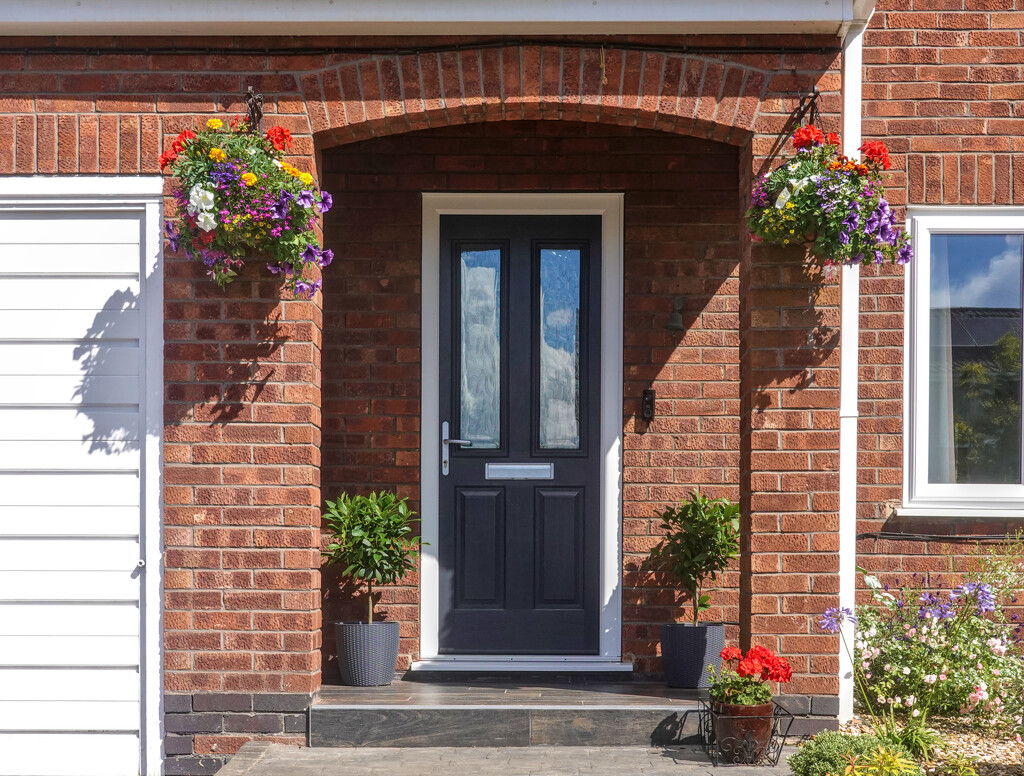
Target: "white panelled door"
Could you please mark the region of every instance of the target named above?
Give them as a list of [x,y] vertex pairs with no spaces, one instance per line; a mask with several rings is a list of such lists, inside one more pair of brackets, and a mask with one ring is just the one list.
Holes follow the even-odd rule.
[[159,511],[160,375],[159,181],[151,178],[31,179],[0,179],[0,776],[133,776],[159,773],[159,666],[154,657],[159,654]]

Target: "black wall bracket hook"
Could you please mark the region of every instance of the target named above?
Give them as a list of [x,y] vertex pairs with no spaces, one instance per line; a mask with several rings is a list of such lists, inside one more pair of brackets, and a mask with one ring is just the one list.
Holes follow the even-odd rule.
[[820,92],[816,84],[812,87],[812,91],[802,97],[798,108],[797,123],[801,123],[805,117],[808,119],[807,123],[812,124],[821,129],[821,119],[819,109]]
[[253,87],[249,85],[245,97],[247,107],[249,132],[256,134],[262,134],[262,125],[264,98],[262,94],[255,93]]

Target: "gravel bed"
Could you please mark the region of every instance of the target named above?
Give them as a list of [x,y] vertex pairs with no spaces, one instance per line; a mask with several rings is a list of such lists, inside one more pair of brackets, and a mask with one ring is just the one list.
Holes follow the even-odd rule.
[[[986,730],[966,719],[930,718],[928,726],[938,732],[943,740],[936,757],[936,763],[925,767],[928,774],[941,774],[943,761],[951,754],[974,759],[974,767],[980,776],[1024,776],[1024,746],[1003,730]],[[873,732],[869,722],[855,716],[852,721],[841,726],[843,733],[868,734]]]

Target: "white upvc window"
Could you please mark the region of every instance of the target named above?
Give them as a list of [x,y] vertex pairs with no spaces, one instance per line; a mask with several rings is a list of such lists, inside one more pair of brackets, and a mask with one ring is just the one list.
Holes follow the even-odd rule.
[[984,516],[1024,514],[1024,469],[1022,412],[1022,320],[1024,316],[1024,208],[911,208],[907,214],[916,252],[907,274],[905,408],[905,462],[903,514]]

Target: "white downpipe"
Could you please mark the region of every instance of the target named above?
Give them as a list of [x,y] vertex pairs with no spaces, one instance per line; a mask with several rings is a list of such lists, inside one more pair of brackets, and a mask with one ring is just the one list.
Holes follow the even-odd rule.
[[[859,363],[859,265],[844,266],[841,271],[841,346],[840,377],[840,471],[839,494],[839,606],[854,608],[856,591],[857,452]],[[842,90],[843,100],[842,131],[843,153],[855,159],[862,141],[861,130],[863,37],[867,21],[851,26],[844,40],[842,66]],[[840,643],[839,664],[839,719],[844,722],[852,718],[854,694],[853,667],[845,650]],[[853,645],[854,627],[846,622],[843,633],[848,644]]]

